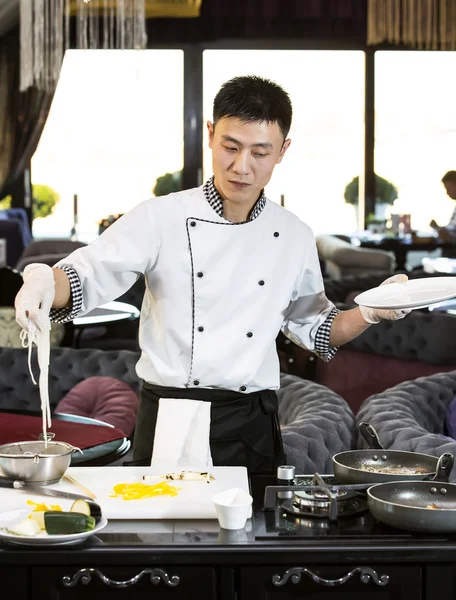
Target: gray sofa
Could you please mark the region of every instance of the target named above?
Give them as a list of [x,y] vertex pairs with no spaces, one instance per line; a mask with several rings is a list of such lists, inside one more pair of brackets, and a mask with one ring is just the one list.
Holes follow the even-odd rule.
[[289,374],[281,374],[281,387],[278,392],[279,404],[279,414],[282,430],[283,441],[288,463],[294,465],[299,473],[333,473],[332,457],[335,454],[355,447],[355,416],[343,398],[336,393],[323,386],[313,382],[301,379]]
[[[366,421],[373,425],[377,431],[380,441],[386,448],[424,453],[439,456],[447,451],[456,455],[456,440],[447,436],[446,429],[446,416],[448,405],[456,395],[456,371],[437,374],[402,383],[370,397],[364,402],[357,416],[357,422]],[[359,448],[367,447],[366,442],[358,435],[357,444]],[[453,467],[452,480],[456,479],[456,467]]]
[[335,235],[326,235],[317,235],[316,242],[319,259],[324,263],[325,272],[328,276],[337,280],[344,278],[346,276],[358,275],[366,273],[378,274],[379,273],[385,274],[386,277],[393,272],[394,266],[394,257],[391,253],[380,250],[374,249],[361,248],[353,245],[349,242]]
[[[281,388],[278,393],[279,401],[279,414],[288,461],[295,465],[299,472],[329,472],[332,467],[332,454],[355,447],[355,417],[345,401],[336,393],[318,384],[291,375],[281,374]],[[90,349],[52,348],[51,353],[49,381],[50,404],[53,411],[65,394],[79,382],[92,376],[110,376],[124,381],[139,393],[141,383],[136,374],[135,366],[140,354],[128,351],[110,351]],[[0,348],[0,410],[37,414],[40,409],[39,391],[30,378],[27,365],[27,351],[21,348]],[[34,355],[34,370],[38,372]]]
[[[111,351],[57,347],[51,349],[49,376],[49,395],[51,411],[55,410],[58,403],[76,384],[92,376],[105,376],[112,377],[122,380],[139,393],[140,383],[135,371],[135,364],[138,359],[138,354],[128,351]],[[27,360],[27,351],[22,348],[0,348],[0,410],[7,410],[29,412],[40,412],[39,390],[32,382],[28,369]],[[32,367],[35,374],[39,374],[35,350],[32,354]]]
[[[336,392],[346,400],[353,411],[357,413],[363,401],[374,394],[379,393],[400,383],[436,373],[456,370],[456,316],[447,313],[414,310],[403,319],[396,321],[384,321],[369,328],[358,337],[341,347],[334,358],[327,363],[314,357],[308,352],[282,336],[279,341],[279,352],[281,360],[281,370],[316,382]],[[338,305],[343,309],[353,306]]]

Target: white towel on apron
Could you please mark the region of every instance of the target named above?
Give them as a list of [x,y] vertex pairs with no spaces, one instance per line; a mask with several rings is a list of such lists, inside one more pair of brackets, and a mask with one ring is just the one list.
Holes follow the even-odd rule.
[[152,466],[162,466],[168,469],[176,468],[186,468],[202,469],[213,466],[209,441],[211,417],[211,403],[187,399],[161,398],[159,404],[151,463]]

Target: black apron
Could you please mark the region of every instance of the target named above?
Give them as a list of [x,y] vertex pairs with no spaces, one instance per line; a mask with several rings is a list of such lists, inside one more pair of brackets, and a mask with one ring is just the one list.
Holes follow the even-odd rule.
[[276,392],[269,390],[244,394],[228,390],[173,388],[144,383],[142,387],[133,443],[133,464],[150,465],[160,398],[181,398],[211,402],[210,448],[214,466],[245,466],[250,473],[274,473],[279,465],[286,464],[278,416],[278,402]]

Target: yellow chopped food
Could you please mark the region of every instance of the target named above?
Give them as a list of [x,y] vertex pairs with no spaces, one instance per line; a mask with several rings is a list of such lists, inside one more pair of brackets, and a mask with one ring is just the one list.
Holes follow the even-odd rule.
[[34,506],[33,512],[46,511],[62,511],[62,508],[58,505],[47,505],[43,503],[37,503],[31,500],[27,500],[27,504],[33,506]]
[[181,489],[177,487],[172,486],[165,482],[162,482],[152,485],[136,482],[138,483],[122,483],[116,484],[113,488],[114,493],[110,497],[121,497],[125,500],[135,500],[158,496],[168,495],[169,496],[176,496]]

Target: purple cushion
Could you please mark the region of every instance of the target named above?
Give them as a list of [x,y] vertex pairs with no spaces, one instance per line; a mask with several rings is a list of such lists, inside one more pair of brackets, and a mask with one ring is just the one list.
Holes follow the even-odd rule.
[[456,395],[449,403],[447,407],[446,416],[446,432],[450,438],[456,439]]
[[82,381],[69,391],[56,407],[56,413],[65,413],[78,415],[101,420],[118,428],[127,436],[131,435],[135,425],[138,406],[138,396],[126,383],[111,377],[95,376]]

